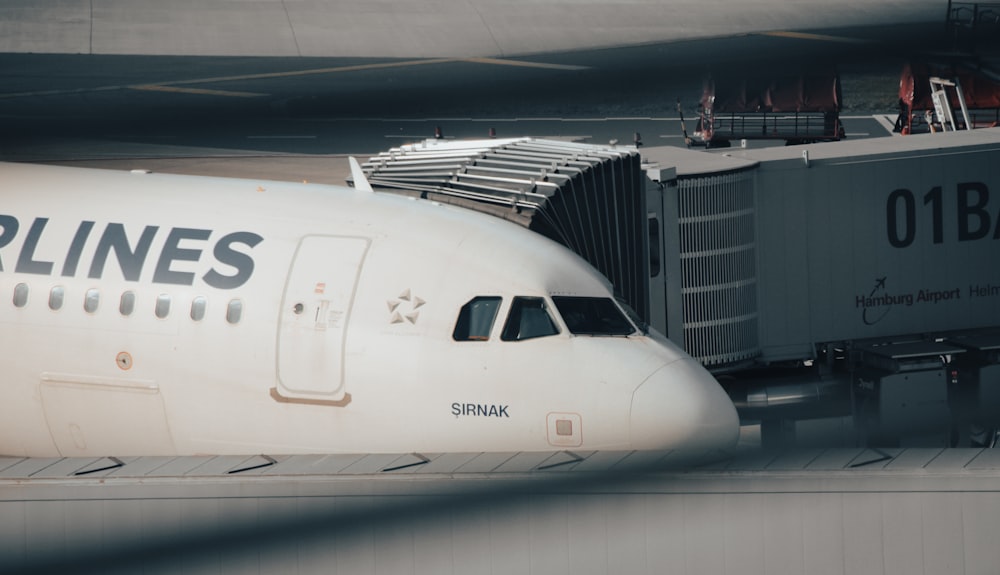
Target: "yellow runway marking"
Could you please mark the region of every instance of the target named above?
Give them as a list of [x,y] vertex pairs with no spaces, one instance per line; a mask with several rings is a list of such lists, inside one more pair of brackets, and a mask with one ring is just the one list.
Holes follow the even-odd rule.
[[70,90],[58,90],[0,94],[0,99],[46,95],[58,95],[126,89],[247,98],[267,96],[269,94],[187,87],[196,84],[204,84],[295,77],[408,67],[460,62],[489,65],[513,66],[572,71],[589,69],[585,66],[581,66],[491,58],[436,58],[415,60],[397,61],[289,71],[200,78],[195,79],[157,82],[145,84],[121,86],[108,86],[90,89]]
[[147,85],[136,85],[128,87],[133,90],[150,91],[155,91],[204,95],[208,95],[249,98],[266,96],[266,94],[247,92],[243,92],[181,87],[174,86],[167,84],[151,84]]
[[458,61],[457,59],[442,59],[415,60],[396,62],[388,62],[302,70],[215,77],[159,83],[158,85],[168,85],[172,86],[201,83],[209,83],[280,78],[359,71],[393,68],[453,62]]
[[860,44],[866,44],[870,41],[854,38],[815,34],[798,32],[784,31],[763,32],[762,36],[767,36],[796,39],[810,40],[839,43]]
[[546,69],[559,70],[576,71],[590,68],[586,66],[556,64],[548,63],[514,60],[490,58],[467,58],[462,61],[492,65],[499,65],[525,67],[530,67]]

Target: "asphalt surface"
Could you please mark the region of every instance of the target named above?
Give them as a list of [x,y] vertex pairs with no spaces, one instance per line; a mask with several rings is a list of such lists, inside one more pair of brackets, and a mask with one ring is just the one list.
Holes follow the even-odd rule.
[[[527,136],[569,139],[591,143],[632,145],[638,135],[645,146],[684,145],[683,130],[693,131],[705,77],[754,72],[789,74],[838,67],[843,88],[843,113],[848,140],[887,134],[876,117],[894,117],[901,64],[920,47],[921,35],[892,32],[893,44],[877,44],[877,30],[836,30],[837,35],[745,35],[615,49],[551,53],[530,58],[480,59],[123,56],[66,54],[0,54],[0,161],[75,163],[121,161],[120,166],[168,166],[177,172],[185,162],[200,171],[208,160],[237,167],[222,169],[222,175],[256,174],[264,164],[272,177],[297,179],[303,170],[276,171],[279,165],[316,159],[371,155],[398,145],[431,137],[468,138]],[[841,41],[867,33],[864,43]],[[251,157],[261,160],[240,165],[234,159]],[[679,100],[686,120],[682,126],[676,107]],[[306,176],[326,178],[321,170]]]

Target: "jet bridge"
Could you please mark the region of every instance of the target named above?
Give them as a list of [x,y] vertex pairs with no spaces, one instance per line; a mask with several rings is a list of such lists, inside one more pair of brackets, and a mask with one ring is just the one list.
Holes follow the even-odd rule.
[[610,279],[619,294],[645,321],[649,322],[645,214],[646,181],[636,149],[588,145],[569,142],[521,138],[517,139],[446,142],[431,141],[396,148],[372,158],[362,166],[374,190],[394,192],[473,209],[512,221],[559,242],[579,254]]
[[528,139],[433,142],[395,148],[369,160],[363,167],[374,188],[472,208],[521,224],[568,246],[601,270],[642,317],[714,372],[731,395],[744,421],[763,422],[767,438],[788,422],[827,417],[852,417],[863,438],[881,444],[993,444],[1000,435],[1000,409],[992,407],[1000,390],[996,337],[1000,334],[1000,269],[994,265],[1000,229],[997,188],[1000,130],[986,129],[920,137],[871,139],[845,146],[832,143],[732,151],[723,155],[672,147],[643,148],[644,166],[636,149]]

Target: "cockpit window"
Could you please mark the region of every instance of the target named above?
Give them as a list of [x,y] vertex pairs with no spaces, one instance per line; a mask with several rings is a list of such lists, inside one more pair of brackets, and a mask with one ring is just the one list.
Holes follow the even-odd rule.
[[633,334],[636,330],[611,298],[553,296],[553,301],[571,333],[578,335],[620,336]]
[[536,297],[514,297],[509,314],[500,338],[505,341],[518,341],[545,336],[556,335],[559,331],[548,312],[545,299]]
[[453,340],[458,341],[488,341],[501,301],[501,297],[477,297],[464,305],[459,314],[453,334]]

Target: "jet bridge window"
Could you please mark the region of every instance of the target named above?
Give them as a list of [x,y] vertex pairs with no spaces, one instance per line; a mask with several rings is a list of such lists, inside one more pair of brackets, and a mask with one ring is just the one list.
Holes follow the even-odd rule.
[[613,336],[621,336],[633,334],[636,330],[611,298],[554,296],[551,298],[571,333],[578,335]]
[[559,331],[548,312],[545,299],[537,297],[514,297],[508,317],[500,338],[505,341],[519,341],[533,338],[556,335]]
[[464,305],[460,311],[453,333],[453,340],[458,341],[484,341],[488,340],[494,324],[501,301],[501,297],[477,297]]

